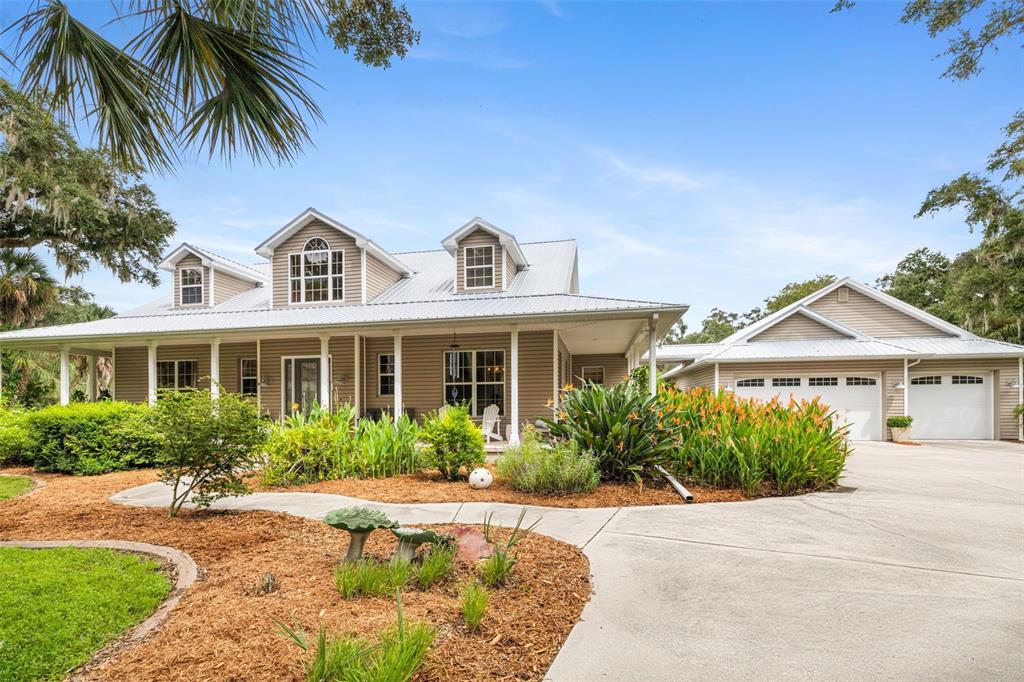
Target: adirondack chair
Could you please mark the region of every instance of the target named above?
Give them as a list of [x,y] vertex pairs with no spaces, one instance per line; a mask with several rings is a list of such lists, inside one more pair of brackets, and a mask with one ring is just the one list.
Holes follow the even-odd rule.
[[438,408],[437,413],[438,417],[443,417],[450,408],[449,404],[446,403]]
[[484,408],[481,427],[487,441],[494,440],[501,440],[499,408],[496,404],[491,404]]

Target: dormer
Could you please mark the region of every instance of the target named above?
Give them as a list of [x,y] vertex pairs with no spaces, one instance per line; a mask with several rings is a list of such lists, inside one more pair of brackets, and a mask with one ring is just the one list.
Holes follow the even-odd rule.
[[480,218],[474,218],[444,239],[442,243],[446,251],[455,258],[454,291],[460,294],[504,292],[510,287],[518,273],[529,266],[522,250],[514,236]]
[[172,306],[176,308],[198,308],[214,306],[244,292],[265,284],[265,277],[256,270],[229,260],[183,242],[158,265],[162,269],[173,274]]
[[272,308],[284,307],[367,303],[411,272],[397,259],[367,237],[313,208],[309,208],[256,248],[256,252],[271,261],[272,293]]

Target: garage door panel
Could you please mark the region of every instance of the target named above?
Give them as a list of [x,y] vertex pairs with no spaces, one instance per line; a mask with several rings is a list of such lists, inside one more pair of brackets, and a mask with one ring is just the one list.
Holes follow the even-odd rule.
[[993,414],[992,410],[993,392],[991,373],[965,372],[912,375],[910,388],[910,414],[913,418],[911,435],[917,440],[943,439],[988,439],[993,437]]

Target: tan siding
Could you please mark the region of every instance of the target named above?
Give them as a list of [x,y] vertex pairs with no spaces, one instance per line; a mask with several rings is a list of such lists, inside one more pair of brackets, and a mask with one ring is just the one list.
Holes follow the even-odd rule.
[[[858,331],[866,335],[883,338],[905,336],[947,336],[942,331],[847,287],[841,287],[809,305],[810,308]],[[849,301],[839,302],[837,293],[841,290],[849,291]]]
[[319,356],[320,350],[320,339],[316,336],[282,339],[269,339],[261,340],[260,347],[260,370],[262,377],[267,380],[261,385],[261,405],[264,412],[276,419],[281,417],[282,397],[282,356]]
[[553,360],[553,340],[551,331],[532,331],[519,333],[519,399],[520,419],[522,423],[534,423],[539,417],[550,418],[553,414],[548,402],[553,400],[553,378],[552,374]]
[[751,338],[750,341],[774,340],[795,340],[809,338],[847,338],[845,335],[800,313],[797,313],[771,326],[767,329]]
[[250,343],[235,343],[227,344],[223,342],[220,346],[220,382],[224,389],[231,392],[241,392],[240,362],[242,358],[256,359],[256,342]]
[[366,301],[371,301],[396,283],[401,279],[400,274],[392,269],[382,261],[372,254],[366,253],[366,284],[367,290]]
[[114,356],[114,397],[118,400],[140,403],[147,400],[148,386],[147,347],[117,347]]
[[605,385],[612,386],[622,383],[628,374],[626,358],[621,354],[602,354],[598,355],[572,355],[572,383],[580,384],[583,366],[604,366]]
[[[393,409],[394,403],[394,396],[381,396],[377,393],[379,389],[378,374],[378,355],[392,353],[394,349],[393,337],[366,337],[364,341],[364,370],[362,374],[364,385],[364,394],[363,407],[364,411],[370,409]],[[403,399],[408,405],[408,399],[403,395]],[[403,351],[405,348],[405,342],[403,338]],[[403,390],[406,383],[403,382]]]
[[[502,248],[497,237],[481,229],[476,229],[459,241],[456,254],[456,273],[455,292],[460,293],[474,293],[500,290],[502,281]],[[465,247],[485,246],[490,245],[494,247],[494,260],[495,264],[494,281],[496,286],[492,289],[472,289],[467,292],[464,288],[464,261]]]
[[221,270],[216,270],[213,283],[214,291],[214,304],[219,304],[239,294],[250,290],[256,287],[255,283],[235,276]]
[[504,273],[504,288],[507,289],[511,284],[519,270],[518,266],[514,262],[507,249],[502,249],[503,255],[503,261],[502,266]]
[[[910,369],[912,375],[932,372],[939,373],[975,372],[979,373],[992,372],[995,410],[994,416],[996,437],[1003,439],[1016,439],[1018,435],[1018,422],[1014,412],[1018,399],[1018,390],[1010,385],[1018,378],[1018,362],[1016,358],[1005,359],[948,359],[924,360]],[[913,393],[910,403],[913,409]]]
[[196,256],[192,254],[187,254],[178,261],[173,277],[173,305],[176,307],[181,305],[180,288],[180,273],[181,269],[186,268],[201,267],[203,272],[203,304],[191,304],[187,307],[200,307],[209,305],[209,269],[202,266],[202,261]]
[[[354,239],[319,221],[313,221],[291,236],[274,250],[272,261],[273,293],[273,307],[289,306],[289,293],[288,268],[290,254],[300,252],[307,241],[313,237],[321,237],[325,239],[332,250],[345,249],[345,303],[361,303],[361,277],[360,250],[356,245]],[[329,302],[304,304],[313,306],[339,302]]]
[[714,370],[712,366],[707,366],[691,373],[680,376],[676,381],[676,385],[680,388],[687,390],[700,387],[714,389]]
[[353,337],[349,336],[330,337],[329,346],[329,352],[331,359],[332,405],[335,409],[345,403],[354,404],[354,346]]

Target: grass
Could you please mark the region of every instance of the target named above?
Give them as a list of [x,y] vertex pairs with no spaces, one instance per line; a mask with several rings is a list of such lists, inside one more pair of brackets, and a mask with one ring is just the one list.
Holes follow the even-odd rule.
[[508,482],[516,490],[547,495],[557,495],[589,492],[597,486],[600,480],[596,457],[588,452],[581,452],[575,441],[557,442],[549,446],[544,444],[535,429],[524,430],[521,444],[508,448],[497,462],[498,477]]
[[445,579],[451,575],[454,569],[453,563],[455,550],[441,547],[434,547],[423,556],[422,563],[414,568],[413,578],[420,590],[427,590],[433,585]]
[[50,549],[0,548],[0,679],[11,682],[26,680],[60,680],[66,678],[67,671],[87,661],[107,643],[148,616],[169,593],[170,585],[158,562],[105,549],[60,548]]
[[469,628],[474,631],[478,629],[481,623],[486,611],[489,596],[487,590],[476,582],[470,582],[463,590],[460,596],[460,602],[463,619]]
[[373,560],[363,559],[358,561],[341,563],[335,570],[335,583],[338,591],[346,600],[363,596],[380,597],[391,596],[404,585],[410,574],[410,564],[406,562],[390,563],[380,563]]
[[28,491],[32,488],[32,482],[31,478],[24,476],[0,476],[0,500],[4,500],[16,497]]

